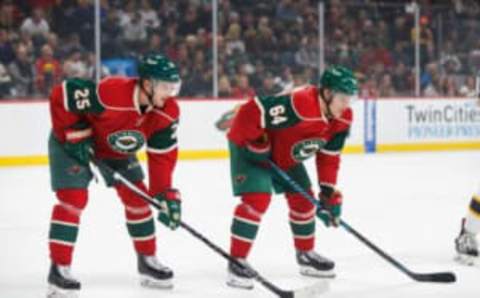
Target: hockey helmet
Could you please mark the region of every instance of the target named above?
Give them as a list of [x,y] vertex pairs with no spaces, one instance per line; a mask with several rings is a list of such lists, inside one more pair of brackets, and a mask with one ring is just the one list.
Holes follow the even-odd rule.
[[334,65],[325,70],[321,77],[320,82],[320,87],[327,88],[337,93],[341,93],[352,96],[358,93],[358,82],[355,76],[351,70],[347,68],[342,66]]
[[181,81],[178,69],[174,63],[169,59],[163,55],[159,54],[150,54],[141,58],[138,63],[138,74],[141,80],[151,80],[154,85],[162,82],[166,86],[171,89],[171,96],[175,96],[179,93],[181,85]]

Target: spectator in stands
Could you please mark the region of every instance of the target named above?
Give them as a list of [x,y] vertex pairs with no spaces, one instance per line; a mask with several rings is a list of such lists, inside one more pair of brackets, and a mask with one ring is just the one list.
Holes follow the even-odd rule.
[[11,96],[12,94],[12,81],[11,77],[3,63],[0,63],[0,99],[7,98]]
[[395,67],[393,71],[392,78],[392,83],[394,88],[400,96],[401,95],[408,95],[413,90],[413,86],[412,81],[413,81],[412,74],[409,68],[407,68],[405,64],[403,62],[399,62]]
[[311,67],[315,68],[318,67],[319,60],[318,59],[318,42],[315,36],[307,36],[302,38],[301,45],[299,49],[295,55],[295,60],[296,64],[302,66],[307,67]]
[[439,95],[451,97],[454,97],[459,95],[458,91],[459,89],[455,81],[454,77],[449,75],[446,75],[441,78],[440,85]]
[[142,0],[140,6],[139,12],[141,17],[141,20],[148,33],[151,33],[159,29],[160,25],[160,20],[155,10],[153,9],[151,4],[149,0]]
[[254,41],[255,45],[253,49],[254,50],[253,54],[263,60],[266,64],[274,66],[275,62],[273,59],[274,53],[276,52],[277,40],[274,34],[274,32],[270,24],[270,20],[267,16],[263,16],[259,18],[257,30],[256,35]]
[[7,65],[12,62],[15,58],[15,54],[12,45],[11,40],[10,42],[9,32],[5,29],[0,28],[0,63]]
[[62,58],[60,59],[65,59],[71,53],[75,51],[84,52],[85,52],[85,49],[81,43],[80,36],[76,33],[71,33],[67,38],[58,50],[58,54],[57,55]]
[[464,97],[468,97],[473,98],[478,96],[476,88],[476,78],[473,76],[467,76],[467,77],[464,84],[460,87],[459,91],[459,95]]
[[139,12],[134,12],[129,20],[124,24],[122,28],[123,32],[123,37],[127,46],[134,51],[140,51],[144,46],[147,39],[147,29],[144,22],[142,22],[141,16]]
[[63,54],[60,50],[59,46],[58,37],[55,33],[51,32],[45,35],[45,44],[47,44],[51,47],[54,54],[55,58],[60,59],[62,59],[66,57],[67,56],[61,55]]
[[195,52],[194,57],[195,57],[190,69],[189,75],[187,80],[184,85],[189,88],[183,93],[187,96],[197,96],[206,97],[212,95],[211,88],[212,90],[212,71],[211,67],[207,63],[204,51],[200,49]]
[[[433,33],[430,27],[430,22],[428,16],[422,16],[420,19],[420,35],[419,33],[420,41],[420,54],[422,58],[421,63],[422,68],[431,61],[435,51]],[[414,26],[411,30],[411,42],[414,46],[416,39],[416,29]]]
[[63,64],[63,74],[64,78],[87,78],[87,66],[83,59],[82,54],[79,50],[73,50],[69,55]]
[[50,32],[50,28],[48,23],[44,16],[43,9],[37,8],[32,11],[32,15],[24,20],[20,28],[21,31],[29,34],[32,38],[37,39],[43,40],[45,38],[46,34]]
[[0,5],[0,27],[10,29],[15,29],[17,28],[22,16],[22,13],[16,5],[13,0],[4,0]]
[[432,87],[433,85],[433,81],[439,81],[440,74],[436,63],[431,63],[426,66],[426,71],[423,72],[420,78],[420,81],[421,89],[427,89],[428,86]]
[[27,51],[29,54],[30,55],[35,55],[35,57],[37,57],[39,53],[39,51],[36,51],[32,40],[29,34],[25,32],[19,32],[19,38],[17,42],[17,43],[21,44],[26,47]]
[[149,53],[162,52],[162,42],[161,35],[157,33],[153,33],[150,37],[147,48],[146,47],[145,53]]
[[112,9],[107,12],[106,17],[102,21],[101,27],[102,33],[101,43],[102,49],[102,58],[106,59],[115,57],[119,57],[123,56],[124,52],[124,47],[122,39],[118,37],[122,34],[122,28],[121,28],[117,9]]
[[185,36],[189,34],[195,34],[200,27],[202,26],[201,22],[198,17],[198,14],[197,7],[193,5],[190,5],[182,16],[179,21],[178,32],[180,35]]
[[245,53],[245,44],[243,40],[241,40],[241,33],[242,35],[241,26],[237,23],[233,23],[235,24],[230,24],[230,25],[227,32],[225,36],[226,46],[226,54],[228,55],[232,55],[234,51],[237,51],[237,53]]
[[392,40],[399,44],[398,48],[402,49],[406,49],[405,48],[411,45],[410,44],[411,39],[409,33],[411,30],[408,29],[407,21],[406,16],[402,15],[395,17],[394,21],[392,33]]
[[433,76],[431,81],[424,87],[422,95],[428,97],[437,97],[442,95],[442,86],[441,77],[438,75],[434,75],[436,76]]
[[[96,57],[94,53],[93,52],[89,52],[88,54],[87,52],[86,72],[86,78],[91,80],[95,80],[96,76]],[[101,71],[100,78],[103,78],[110,75],[110,72],[108,68],[103,65],[101,67]]]
[[412,57],[411,52],[405,44],[405,43],[399,41],[395,41],[393,49],[392,54],[393,63],[397,65],[401,63],[402,64],[406,66],[412,66],[414,65],[413,61],[414,57]]
[[298,18],[300,17],[292,2],[292,0],[282,0],[280,2],[276,8],[276,18],[277,18],[282,21],[294,21]]
[[236,85],[233,89],[232,92],[232,96],[236,98],[248,98],[254,96],[255,96],[255,91],[251,88],[249,84],[249,80],[248,76],[244,75],[238,75],[236,79]]
[[26,97],[31,95],[35,92],[33,88],[34,74],[33,67],[31,57],[30,57],[26,46],[22,44],[18,44],[16,50],[16,56],[14,61],[9,64],[8,69],[11,75],[12,79],[12,86],[14,95],[20,97]]
[[263,77],[263,82],[261,88],[257,89],[257,95],[263,96],[268,95],[274,95],[280,93],[283,89],[276,83],[276,79],[271,72],[267,72],[264,78]]
[[388,73],[384,73],[381,77],[378,87],[378,90],[379,96],[384,97],[392,97],[397,95],[393,84],[392,83],[392,79],[390,74]]
[[42,95],[47,95],[50,91],[51,87],[55,84],[57,84],[61,81],[62,77],[61,65],[59,60],[55,59],[52,49],[49,45],[43,45],[41,52],[41,56],[36,60],[35,65],[35,69],[36,77],[35,79],[38,92]]
[[228,98],[232,96],[232,91],[230,81],[228,77],[229,76],[223,75],[220,78],[219,76],[218,85],[218,93],[219,97],[224,98]]
[[447,40],[444,44],[442,48],[441,47],[440,59],[439,63],[443,66],[446,73],[451,74],[460,72],[462,68],[462,64],[460,59],[456,53],[456,52],[454,48],[453,41],[449,40]]
[[78,33],[82,46],[89,50],[93,50],[94,46],[94,7],[90,0],[77,0],[77,6],[73,9],[72,13],[71,18],[69,22],[70,33]]

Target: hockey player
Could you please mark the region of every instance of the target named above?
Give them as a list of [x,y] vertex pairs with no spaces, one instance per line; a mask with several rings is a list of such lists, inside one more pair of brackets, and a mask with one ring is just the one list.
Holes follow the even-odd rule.
[[[467,216],[462,219],[460,232],[459,236],[455,240],[455,246],[457,254],[456,260],[467,265],[476,265],[480,264],[479,249],[477,240],[477,236],[480,232],[480,188],[477,193],[471,199]],[[478,107],[480,107],[480,71],[479,71],[476,78],[476,102]]]
[[472,198],[470,202],[469,209],[468,213],[466,217],[462,219],[461,228],[459,236],[455,240],[455,244],[457,255],[456,259],[461,263],[468,265],[473,265],[480,264],[478,243],[477,242],[477,236],[480,232],[480,189]]
[[[139,61],[138,68],[139,78],[110,77],[103,80],[97,85],[91,81],[76,79],[67,80],[52,89],[50,97],[50,107],[53,130],[49,140],[49,158],[52,186],[58,200],[52,211],[49,236],[49,245],[51,264],[48,280],[50,297],[75,297],[82,284],[70,275],[70,266],[80,224],[81,215],[88,201],[88,186],[93,177],[88,163],[92,155],[123,175],[140,188],[147,191],[142,170],[135,154],[145,143],[147,148],[149,179],[148,191],[164,208],[164,212],[159,212],[158,219],[172,229],[176,229],[180,221],[180,193],[172,187],[172,176],[177,158],[177,142],[176,131],[179,119],[179,108],[174,98],[178,94],[181,82],[177,67],[168,59],[161,55],[149,55]],[[105,170],[99,169],[107,184],[115,189],[125,208],[126,225],[137,256],[137,263],[142,285],[164,288],[172,288],[173,273],[171,269],[159,263],[155,255],[156,249],[155,228],[151,209],[148,204],[122,184],[117,182]]]
[[[242,105],[234,117],[228,136],[229,143],[232,185],[234,196],[241,196],[241,202],[236,206],[231,227],[231,255],[248,267],[246,260],[257,234],[261,220],[269,205],[273,188],[276,193],[285,193],[290,212],[289,216],[296,252],[296,259],[300,267],[300,274],[317,277],[334,277],[334,262],[314,252],[315,236],[315,214],[328,226],[338,226],[342,203],[342,194],[335,188],[340,162],[340,155],[350,128],[353,115],[349,107],[350,99],[358,90],[356,78],[350,70],[340,66],[334,66],[325,71],[320,80],[320,87],[308,85],[283,95],[257,97],[250,99]],[[310,180],[302,162],[312,156],[316,156],[316,167],[321,191],[318,198],[325,209],[316,211],[316,207],[301,195],[275,181],[265,161],[270,159],[283,169],[305,189],[312,193]],[[228,267],[227,285],[248,289],[254,288],[249,271],[230,263]]]

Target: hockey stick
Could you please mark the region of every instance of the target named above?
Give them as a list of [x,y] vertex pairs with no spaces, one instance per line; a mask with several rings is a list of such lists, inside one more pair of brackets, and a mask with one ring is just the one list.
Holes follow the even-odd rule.
[[[199,232],[186,223],[181,221],[179,225],[191,234],[227,260],[242,268],[249,270],[252,277],[254,279],[272,292],[282,298],[313,298],[328,290],[328,283],[324,282],[319,282],[312,285],[295,290],[283,290],[266,279],[255,270],[249,266],[247,267],[234,258]],[[114,179],[122,183],[146,202],[159,210],[162,210],[162,206],[153,198],[138,187],[118,172],[114,170],[104,162],[98,159],[92,159],[92,162],[96,167],[104,169],[112,175]]]
[[[374,244],[344,221],[340,219],[340,225],[348,232],[354,236],[382,257],[388,262],[414,280],[421,282],[435,282],[448,283],[457,281],[454,273],[450,272],[428,273],[417,273],[410,270]],[[283,180],[282,182],[286,184],[307,199],[318,208],[323,208],[319,201],[314,198],[313,196],[308,193],[295,181],[286,173],[273,162],[269,161],[272,171]]]

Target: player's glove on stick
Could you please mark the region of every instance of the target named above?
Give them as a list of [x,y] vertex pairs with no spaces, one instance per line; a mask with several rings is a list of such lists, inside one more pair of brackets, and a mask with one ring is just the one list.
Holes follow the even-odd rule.
[[317,217],[328,227],[332,226],[337,227],[339,226],[342,207],[342,196],[341,192],[331,187],[321,186],[321,191],[319,197],[322,208],[317,208]]
[[93,145],[92,132],[91,128],[86,128],[84,129],[70,129],[66,131],[66,140],[63,146],[68,155],[77,160],[80,164],[84,165],[88,165],[92,155],[93,151]]
[[162,209],[159,212],[158,216],[158,220],[166,226],[173,230],[175,230],[180,225],[181,217],[181,201],[180,192],[176,189],[168,189],[160,193],[153,197],[160,205]]

